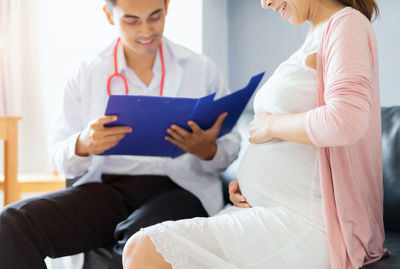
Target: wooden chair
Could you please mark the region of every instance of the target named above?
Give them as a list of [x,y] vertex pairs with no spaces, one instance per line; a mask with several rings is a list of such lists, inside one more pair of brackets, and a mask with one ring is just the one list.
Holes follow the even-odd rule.
[[4,193],[4,205],[6,205],[20,200],[20,196],[21,192],[46,192],[59,190],[65,188],[66,184],[64,179],[60,177],[54,172],[51,176],[33,175],[22,175],[18,176],[18,122],[21,118],[20,117],[0,116],[0,139],[4,141],[4,177],[3,181],[0,181],[0,188]]

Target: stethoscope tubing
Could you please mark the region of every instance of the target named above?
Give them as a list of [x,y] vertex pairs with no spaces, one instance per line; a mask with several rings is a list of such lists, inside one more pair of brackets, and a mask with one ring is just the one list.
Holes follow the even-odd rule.
[[[121,40],[119,37],[114,48],[114,74],[109,77],[107,83],[107,92],[109,97],[111,94],[111,83],[114,78],[118,77],[122,79],[124,83],[125,87],[125,94],[128,95],[129,93],[129,88],[127,80],[125,76],[118,72],[118,58],[117,60],[118,48]],[[160,90],[159,92],[160,96],[163,96],[164,83],[165,79],[165,62],[164,58],[162,42],[160,42],[159,50],[161,62],[162,70],[161,82],[160,86]]]

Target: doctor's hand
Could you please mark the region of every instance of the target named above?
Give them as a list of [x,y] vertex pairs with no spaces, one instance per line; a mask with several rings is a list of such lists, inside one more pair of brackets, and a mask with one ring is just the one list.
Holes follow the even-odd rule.
[[273,115],[269,113],[262,113],[264,114],[259,114],[255,115],[254,119],[250,124],[250,131],[249,129],[250,137],[250,142],[255,144],[264,143],[270,141],[275,138],[274,137],[271,133],[271,126],[272,122],[271,117],[272,119]]
[[217,151],[217,145],[216,141],[221,128],[222,124],[224,120],[228,114],[224,113],[219,116],[214,124],[210,129],[206,130],[202,130],[195,122],[191,121],[188,122],[189,127],[192,129],[192,132],[187,131],[184,129],[176,125],[171,125],[171,127],[167,129],[167,133],[171,136],[166,136],[165,139],[180,148],[185,151],[193,154],[203,160],[209,160],[213,159]]
[[104,124],[105,124],[117,121],[117,116],[111,116],[103,116],[96,119],[89,123],[89,125],[82,131],[77,140],[75,151],[76,155],[81,156],[88,156],[92,154],[100,154],[109,149],[117,145],[120,140],[124,138],[126,134],[132,132],[131,128],[126,126],[110,127],[105,127]]
[[251,207],[249,203],[247,203],[246,199],[241,193],[239,185],[237,180],[236,180],[229,182],[229,197],[232,203],[237,207],[245,208],[249,208]]

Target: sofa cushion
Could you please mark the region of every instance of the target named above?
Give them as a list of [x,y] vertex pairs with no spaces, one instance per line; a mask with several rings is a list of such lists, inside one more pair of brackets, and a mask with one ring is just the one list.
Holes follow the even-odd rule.
[[384,222],[386,231],[396,232],[400,233],[400,106],[396,106],[394,107],[388,107],[382,108],[382,143],[383,165],[384,204]]
[[388,232],[387,231],[384,247],[389,249],[390,250],[391,256],[390,257],[386,257],[381,260],[377,262],[363,267],[363,269],[399,269],[400,267],[400,233]]

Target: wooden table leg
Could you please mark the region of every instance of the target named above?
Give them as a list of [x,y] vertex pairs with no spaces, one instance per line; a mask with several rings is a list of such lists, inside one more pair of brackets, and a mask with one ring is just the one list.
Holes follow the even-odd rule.
[[8,120],[7,133],[7,138],[4,143],[4,205],[6,205],[18,201],[20,198],[20,192],[17,173],[18,169],[17,161],[18,161],[18,127],[18,120]]

